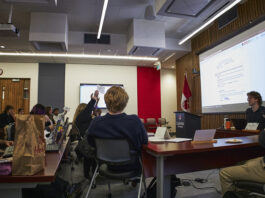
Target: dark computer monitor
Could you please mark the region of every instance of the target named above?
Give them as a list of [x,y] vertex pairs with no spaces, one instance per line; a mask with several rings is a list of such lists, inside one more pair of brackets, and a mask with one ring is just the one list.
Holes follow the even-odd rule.
[[232,119],[230,120],[234,123],[233,124],[237,130],[240,130],[245,129],[245,128],[247,124],[247,120],[245,119]]

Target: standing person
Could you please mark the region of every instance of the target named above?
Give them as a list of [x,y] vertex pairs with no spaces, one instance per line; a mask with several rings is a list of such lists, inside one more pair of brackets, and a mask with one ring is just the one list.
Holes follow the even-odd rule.
[[2,114],[0,114],[0,128],[4,128],[7,125],[11,123],[15,122],[15,114],[14,107],[10,105],[6,105],[6,106]]
[[[147,144],[148,140],[147,133],[142,123],[137,115],[128,115],[123,112],[128,102],[129,97],[125,90],[121,87],[113,86],[107,91],[104,97],[108,112],[105,116],[95,117],[90,126],[87,133],[87,137],[88,143],[92,146],[94,146],[93,137],[106,138],[125,138],[132,143],[135,150],[140,154],[141,150],[143,144]],[[115,167],[109,167],[114,171],[140,170],[140,165],[138,160],[130,165]]]
[[246,116],[247,122],[254,122],[259,123],[258,129],[261,130],[263,130],[265,127],[265,107],[263,106],[262,105],[262,99],[261,94],[255,91],[250,91],[252,92],[247,93],[249,106],[251,107],[246,110]]

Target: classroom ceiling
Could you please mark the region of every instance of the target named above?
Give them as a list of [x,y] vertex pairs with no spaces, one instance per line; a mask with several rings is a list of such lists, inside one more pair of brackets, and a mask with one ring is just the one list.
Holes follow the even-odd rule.
[[[150,21],[156,21],[164,23],[165,35],[165,47],[159,50],[155,55],[161,62],[173,55],[177,58],[181,57],[190,51],[190,46],[189,42],[182,46],[178,46],[178,41],[201,24],[215,13],[235,0],[110,0],[108,5],[102,33],[119,36],[122,43],[118,45],[109,45],[87,44],[75,41],[79,39],[83,42],[83,33],[97,33],[101,16],[104,0],[0,0],[0,24],[6,24],[8,21],[11,4],[13,4],[12,24],[20,30],[20,37],[8,36],[2,36],[0,31],[0,46],[6,46],[0,51],[13,52],[39,52],[29,40],[29,36],[31,16],[31,12],[60,13],[66,14],[68,19],[68,53],[75,53],[113,55],[128,55],[127,45],[129,38],[128,31],[133,19],[142,19]],[[5,61],[18,61],[22,62],[41,61],[44,59],[31,58],[0,57],[0,62]],[[67,63],[91,63],[87,60],[76,60],[68,59],[56,59],[44,60],[47,62],[58,62],[63,61]],[[129,61],[129,63],[124,62],[120,64],[131,65],[131,64],[152,65],[152,62],[137,62]],[[97,64],[107,64],[101,61]],[[150,5],[154,12],[150,12]],[[113,64],[118,64],[114,60]],[[98,63],[93,59],[94,63]],[[143,51],[148,48],[144,48]]]

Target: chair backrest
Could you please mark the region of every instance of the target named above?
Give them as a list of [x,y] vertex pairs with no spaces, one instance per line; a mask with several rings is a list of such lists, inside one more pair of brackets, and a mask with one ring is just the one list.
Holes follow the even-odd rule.
[[150,125],[156,125],[156,119],[154,118],[147,118],[146,121],[147,124]]
[[166,124],[166,119],[164,118],[158,118],[158,124],[161,126]]
[[250,192],[259,193],[263,195],[265,195],[265,183],[261,183],[252,181],[235,181],[235,186],[241,189],[243,189]]
[[125,139],[112,139],[98,138],[94,138],[96,147],[96,155],[98,159],[104,162],[111,163],[124,164],[128,163],[132,161],[132,157],[130,149],[130,146],[127,140]]

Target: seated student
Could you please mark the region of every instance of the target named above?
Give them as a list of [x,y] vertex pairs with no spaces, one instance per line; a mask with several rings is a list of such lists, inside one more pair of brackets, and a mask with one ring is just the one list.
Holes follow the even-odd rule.
[[[147,144],[148,140],[147,133],[142,123],[137,115],[128,115],[125,113],[123,113],[129,99],[129,97],[124,89],[120,87],[113,86],[107,91],[104,97],[108,112],[105,116],[97,117],[92,121],[87,133],[87,137],[88,143],[92,146],[94,146],[93,137],[106,138],[126,138],[131,142],[134,147],[134,149],[140,153],[143,144]],[[114,171],[125,171],[129,170],[136,169],[140,170],[140,166],[139,162],[130,165],[115,167],[108,167]]]
[[46,130],[50,132],[51,131],[54,129],[53,123],[52,122],[47,115],[46,116],[45,113],[45,107],[41,104],[36,104],[32,109],[30,112],[30,114],[40,115],[45,115],[45,128]]
[[2,128],[11,123],[15,122],[15,116],[14,107],[10,105],[7,105],[5,108],[5,109],[1,115],[0,113],[0,128]]
[[[265,155],[264,157],[260,157],[253,159],[249,160],[242,165],[239,165],[225,168],[221,169],[220,174],[219,172],[222,191],[223,196],[227,191],[235,191],[234,181],[242,180],[249,181],[253,181],[263,183],[265,183]],[[265,147],[265,132],[264,130],[260,132],[259,137],[259,142],[261,146]]]
[[102,109],[94,108],[92,115],[93,120],[95,117],[101,116],[102,111],[100,110]]
[[24,109],[23,108],[19,108],[18,110],[18,114],[23,115],[24,113]]
[[63,113],[59,113],[59,108],[54,108],[52,113],[53,115],[53,119],[55,122],[55,123],[59,122],[57,121],[60,120],[64,121],[64,117],[67,113],[67,112],[65,109]]
[[95,94],[91,94],[91,99],[90,101],[82,111],[77,115],[75,120],[74,123],[76,127],[77,127],[79,131],[81,136],[84,137],[85,133],[89,126],[91,121],[92,121],[92,112],[97,103],[98,99],[98,95],[99,93],[97,89],[94,93]]
[[248,93],[247,92],[249,106],[251,107],[246,110],[246,116],[247,122],[254,122],[259,123],[258,129],[261,130],[263,130],[265,127],[265,107],[260,105],[262,105],[262,99],[261,95],[258,92],[252,91]]
[[52,107],[50,106],[46,106],[45,109],[45,115],[49,116],[48,117],[52,122],[52,124],[55,124],[55,122],[53,118],[52,109]]

